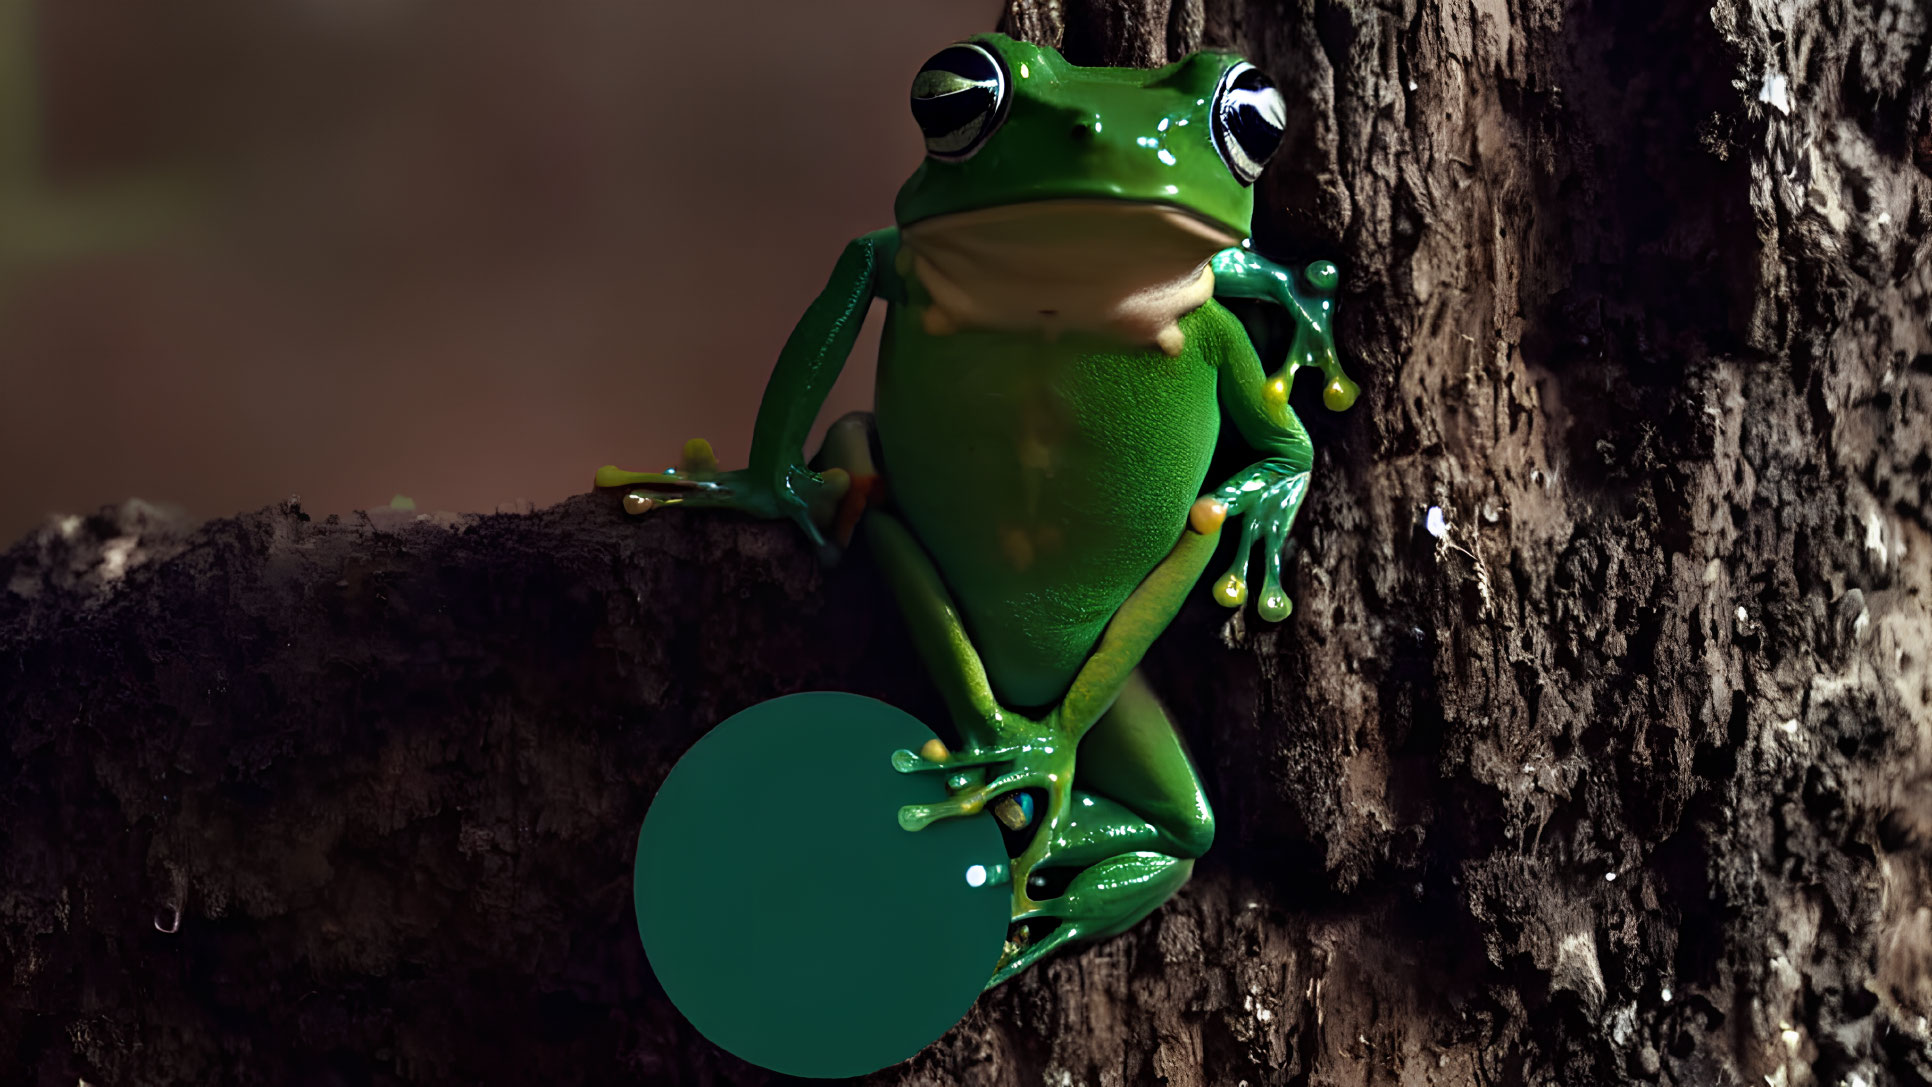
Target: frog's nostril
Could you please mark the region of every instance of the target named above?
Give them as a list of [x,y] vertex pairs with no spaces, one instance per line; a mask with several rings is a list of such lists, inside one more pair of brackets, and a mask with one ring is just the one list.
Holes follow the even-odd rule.
[[1090,139],[1093,135],[1093,128],[1089,122],[1076,122],[1072,127],[1069,134],[1075,141],[1082,141]]

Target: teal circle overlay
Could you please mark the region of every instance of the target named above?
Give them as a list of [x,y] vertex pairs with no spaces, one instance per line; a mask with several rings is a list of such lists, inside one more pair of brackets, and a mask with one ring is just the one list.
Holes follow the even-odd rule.
[[901,805],[945,800],[944,773],[899,774],[890,763],[895,749],[917,750],[935,734],[911,715],[872,698],[816,691],[768,700],[728,718],[697,742],[676,764],[654,798],[640,832],[633,882],[638,926],[650,965],[676,1007],[709,1041],[751,1063],[796,1076],[828,1078],[860,1076],[908,1059],[963,1018],[995,970],[1010,918],[1011,888],[984,876],[1008,863],[996,821],[983,814],[939,821],[912,833],[896,822]]

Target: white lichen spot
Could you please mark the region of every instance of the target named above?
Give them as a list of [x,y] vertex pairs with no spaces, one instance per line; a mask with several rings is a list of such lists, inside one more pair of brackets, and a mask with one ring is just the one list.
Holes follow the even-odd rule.
[[1741,605],[1736,608],[1736,618],[1738,622],[1749,622],[1749,614],[1747,609]]
[[1556,987],[1567,988],[1592,1001],[1600,1000],[1604,994],[1605,987],[1596,952],[1593,935],[1588,932],[1577,932],[1564,937],[1558,946],[1555,967],[1552,973]]
[[1868,510],[1866,517],[1865,546],[1878,556],[1878,561],[1881,566],[1887,564],[1889,553],[1884,534],[1884,522],[1880,513],[1875,508]]
[[1844,1087],[1873,1087],[1872,1081],[1859,1071],[1852,1071],[1841,1081]]
[[1618,1009],[1613,1015],[1609,1024],[1611,1037],[1614,1045],[1621,1047],[1627,1045],[1635,1033],[1636,1027],[1636,1005],[1628,1004]]
[[63,539],[71,540],[78,531],[83,520],[77,515],[65,515],[57,523],[57,528]]
[[1441,540],[1446,536],[1448,529],[1442,509],[1438,506],[1432,506],[1427,509],[1425,520],[1425,527],[1431,536]]
[[1407,88],[1411,93],[1418,89],[1417,81],[1411,80],[1407,84]]
[[1758,95],[1758,101],[1767,104],[1787,116],[1792,113],[1787,76],[1775,70],[1766,70]]
[[118,580],[125,574],[129,559],[138,544],[138,538],[133,536],[121,536],[109,541],[103,546],[100,566],[102,578],[108,581]]
[[1663,1003],[1670,1003],[1673,999],[1673,992],[1667,985],[1660,990],[1660,997]]
[[1618,877],[1618,873],[1613,870],[1605,873],[1605,882],[1615,882]]
[[1786,1024],[1781,1024],[1780,1037],[1786,1047],[1794,1052],[1798,1049],[1801,1039],[1800,1033]]
[[1256,1008],[1255,1014],[1257,1021],[1264,1023],[1271,1021],[1273,1014],[1271,1010],[1265,1007]]
[[1790,718],[1780,723],[1779,728],[1788,735],[1795,736],[1798,730],[1799,722],[1797,718]]

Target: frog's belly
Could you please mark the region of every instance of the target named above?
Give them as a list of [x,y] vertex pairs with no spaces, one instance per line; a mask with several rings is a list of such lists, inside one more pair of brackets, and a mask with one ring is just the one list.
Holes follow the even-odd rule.
[[[938,337],[926,335],[911,311],[896,306],[888,317],[878,370],[876,412],[883,467],[894,502],[928,551],[955,598],[999,699],[1011,708],[1056,705],[1120,604],[1178,542],[1190,504],[1200,493],[1219,427],[1215,367],[1204,346],[1214,337],[1190,335],[1179,357],[1070,334],[1053,343],[1032,335],[966,331]],[[1207,316],[1197,311],[1181,321],[1183,334]]]

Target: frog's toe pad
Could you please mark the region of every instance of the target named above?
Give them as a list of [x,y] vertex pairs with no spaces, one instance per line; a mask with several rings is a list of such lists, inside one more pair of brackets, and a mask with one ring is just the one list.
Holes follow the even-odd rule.
[[1269,622],[1279,622],[1287,618],[1293,611],[1292,599],[1276,588],[1263,594],[1257,605],[1257,611],[1261,618]]
[[1216,583],[1213,590],[1214,598],[1225,607],[1234,608],[1240,607],[1248,598],[1248,589],[1245,579],[1236,574],[1230,573]]

